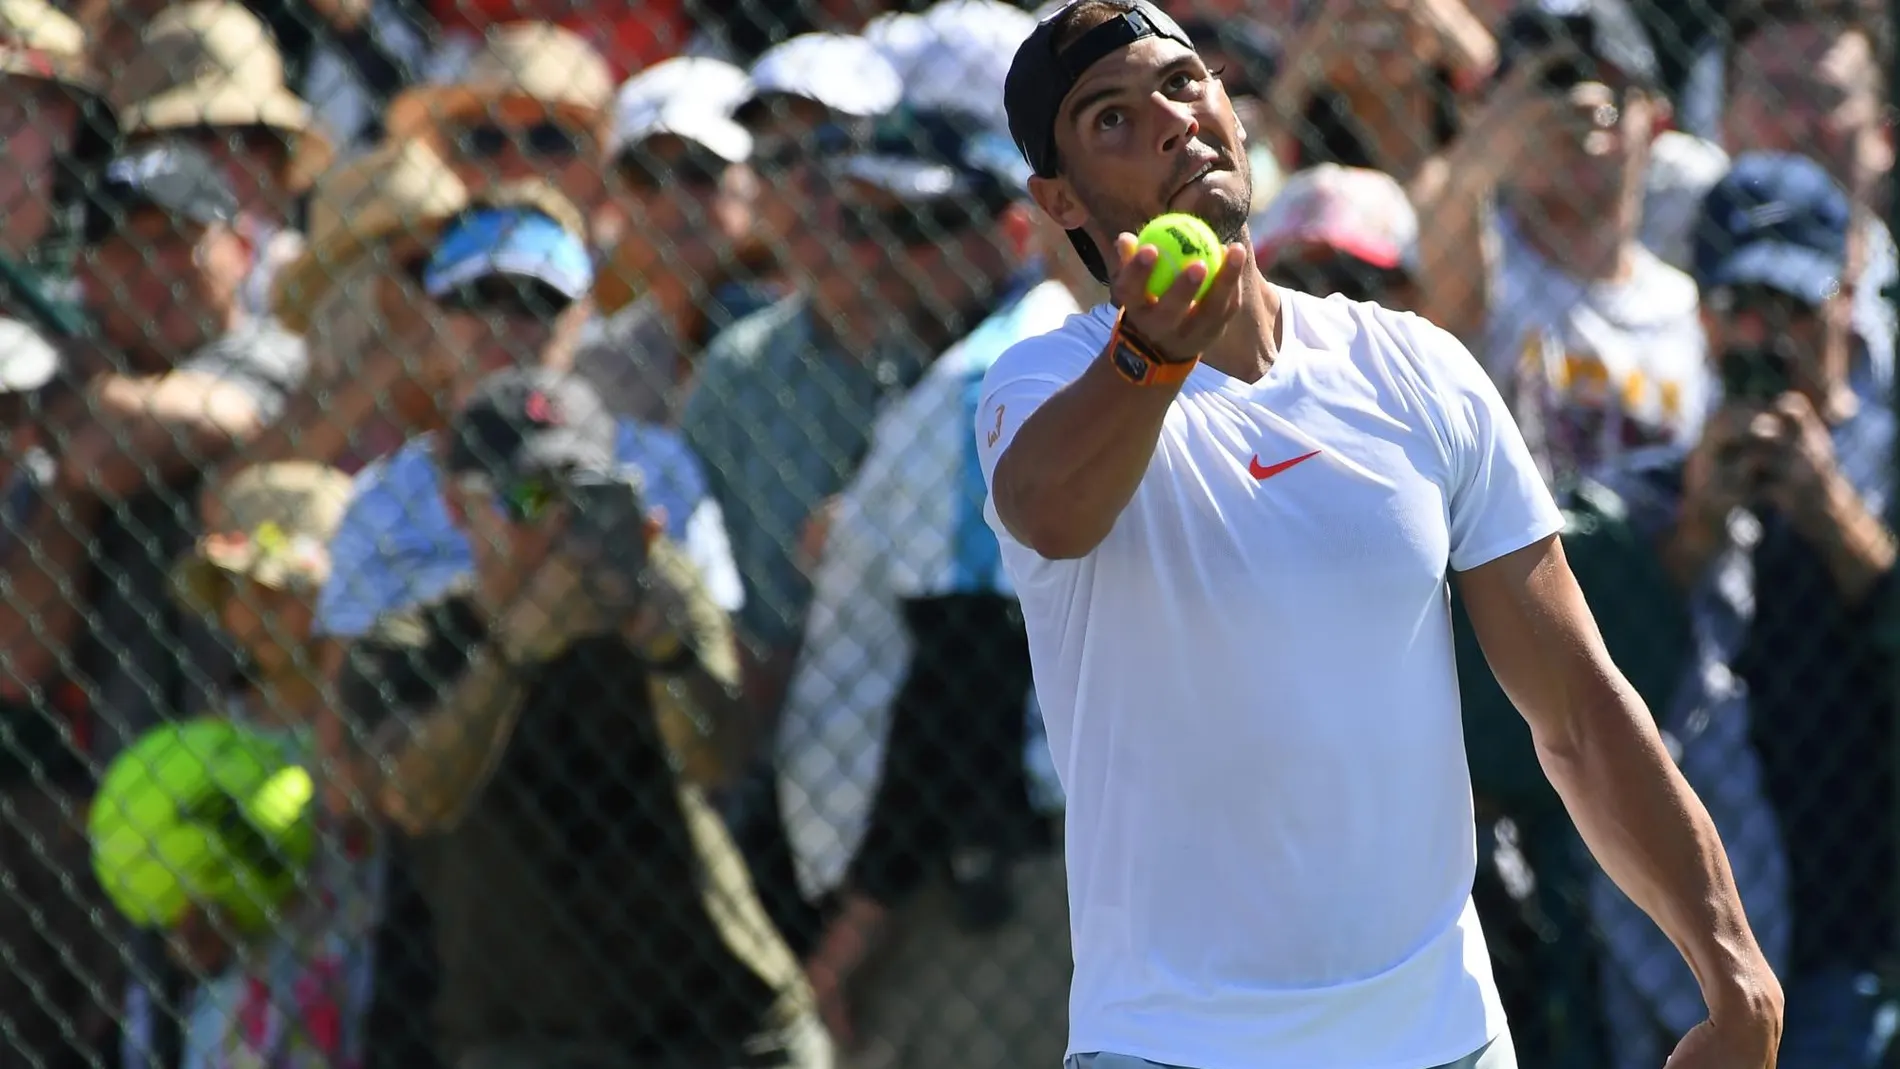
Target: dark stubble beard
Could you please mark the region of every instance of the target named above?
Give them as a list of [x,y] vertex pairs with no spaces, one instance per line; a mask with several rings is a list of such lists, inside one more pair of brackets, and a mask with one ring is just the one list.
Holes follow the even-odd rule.
[[[1241,240],[1250,215],[1252,192],[1250,163],[1244,153],[1231,163],[1233,170],[1242,179],[1238,190],[1225,190],[1200,207],[1197,212],[1224,245]],[[1113,260],[1112,236],[1123,232],[1138,233],[1154,214],[1114,195],[1091,187],[1086,183],[1072,180],[1072,185],[1078,198],[1094,219],[1102,221],[1110,239],[1106,259]]]

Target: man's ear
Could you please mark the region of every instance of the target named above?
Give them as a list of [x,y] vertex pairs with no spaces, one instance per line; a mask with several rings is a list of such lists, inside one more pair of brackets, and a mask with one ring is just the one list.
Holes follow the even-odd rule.
[[1026,201],[1018,200],[1006,207],[997,219],[999,241],[1013,263],[1021,263],[1031,258],[1035,254],[1036,226],[1033,214],[1037,209]]
[[665,507],[655,506],[648,512],[643,525],[646,544],[650,549],[656,539],[664,532],[667,518]]
[[1089,213],[1076,196],[1069,181],[1065,177],[1046,178],[1033,175],[1029,180],[1030,193],[1039,207],[1066,231],[1083,227],[1089,221]]

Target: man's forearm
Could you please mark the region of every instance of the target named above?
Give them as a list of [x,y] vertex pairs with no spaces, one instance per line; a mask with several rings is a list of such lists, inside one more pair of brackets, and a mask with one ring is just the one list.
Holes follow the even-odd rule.
[[1752,975],[1761,954],[1747,921],[1722,843],[1709,815],[1672,762],[1642,702],[1627,685],[1605,682],[1602,707],[1571,718],[1565,738],[1536,737],[1541,763],[1595,857],[1620,888],[1653,919],[1679,949],[1700,984],[1712,1014],[1755,1011],[1766,994],[1737,988],[1737,978]]
[[1071,559],[1089,554],[1107,535],[1145,477],[1169,407],[1179,387],[1132,385],[1099,356],[1079,378],[1060,389],[1028,418],[996,464],[992,490],[998,514],[1014,537],[1048,559]]
[[1826,519],[1815,536],[1837,590],[1849,605],[1858,605],[1883,576],[1895,566],[1896,540],[1881,519],[1868,509],[1857,493],[1842,479],[1831,486],[1825,510]]
[[494,648],[484,645],[474,651],[468,666],[439,705],[409,723],[395,718],[378,731],[368,747],[366,775],[360,780],[369,787],[370,801],[375,809],[413,835],[450,828],[461,818],[505,751],[525,701],[525,688],[518,672],[508,667]]
[[[664,729],[676,751],[683,755],[689,778],[703,787],[723,787],[748,762],[758,732],[753,729],[742,692],[708,673],[696,662],[677,672],[654,674],[649,688]],[[710,760],[694,759],[695,752],[708,754]],[[694,745],[704,739],[706,746]]]

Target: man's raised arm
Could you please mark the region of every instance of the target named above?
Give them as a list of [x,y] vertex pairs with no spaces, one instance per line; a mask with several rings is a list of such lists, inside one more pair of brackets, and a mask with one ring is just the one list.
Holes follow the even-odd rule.
[[[1111,352],[1105,352],[1079,377],[1054,393],[1027,418],[996,462],[991,489],[996,513],[1014,538],[1047,559],[1073,559],[1087,555],[1106,537],[1145,475],[1167,411],[1181,383],[1136,386],[1110,363]],[[1230,245],[1224,266],[1204,300],[1191,301],[1206,273],[1202,265],[1189,265],[1160,300],[1148,299],[1144,288],[1158,256],[1154,246],[1136,247],[1133,235],[1122,234],[1116,248],[1122,266],[1110,284],[1111,299],[1124,310],[1122,329],[1175,368],[1191,363],[1219,337],[1240,307],[1242,270],[1248,267],[1243,249]]]

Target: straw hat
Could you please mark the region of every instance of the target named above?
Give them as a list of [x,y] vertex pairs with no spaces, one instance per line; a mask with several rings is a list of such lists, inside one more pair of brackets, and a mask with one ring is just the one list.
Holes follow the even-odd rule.
[[88,56],[87,37],[79,23],[42,0],[0,0],[0,74],[47,82],[82,90],[88,95],[103,100],[102,83]]
[[562,116],[598,134],[603,132],[616,88],[608,64],[592,46],[573,32],[553,24],[522,22],[499,26],[455,83],[414,87],[394,98],[387,112],[385,124],[388,141],[427,136],[454,121],[518,108]]
[[443,223],[469,205],[468,189],[436,153],[421,142],[407,141],[385,146],[323,175],[315,186],[308,210],[305,251],[278,275],[272,300],[281,323],[296,334],[309,331],[311,315],[336,282],[359,260],[374,253],[378,247],[409,235],[431,244]]
[[140,53],[114,88],[122,107],[122,127],[131,134],[204,126],[223,127],[261,126],[294,135],[290,169],[284,180],[293,192],[302,192],[334,157],[334,147],[316,128],[311,107],[286,86],[282,56],[264,24],[241,5],[217,0],[195,0],[163,10],[143,32]]
[[330,575],[328,543],[342,523],[354,484],[349,476],[335,468],[302,460],[258,465],[240,472],[218,495],[223,512],[216,529],[200,539],[194,551],[179,560],[172,571],[172,592],[182,605],[196,613],[218,613],[232,578],[245,578],[270,588],[317,592]]

